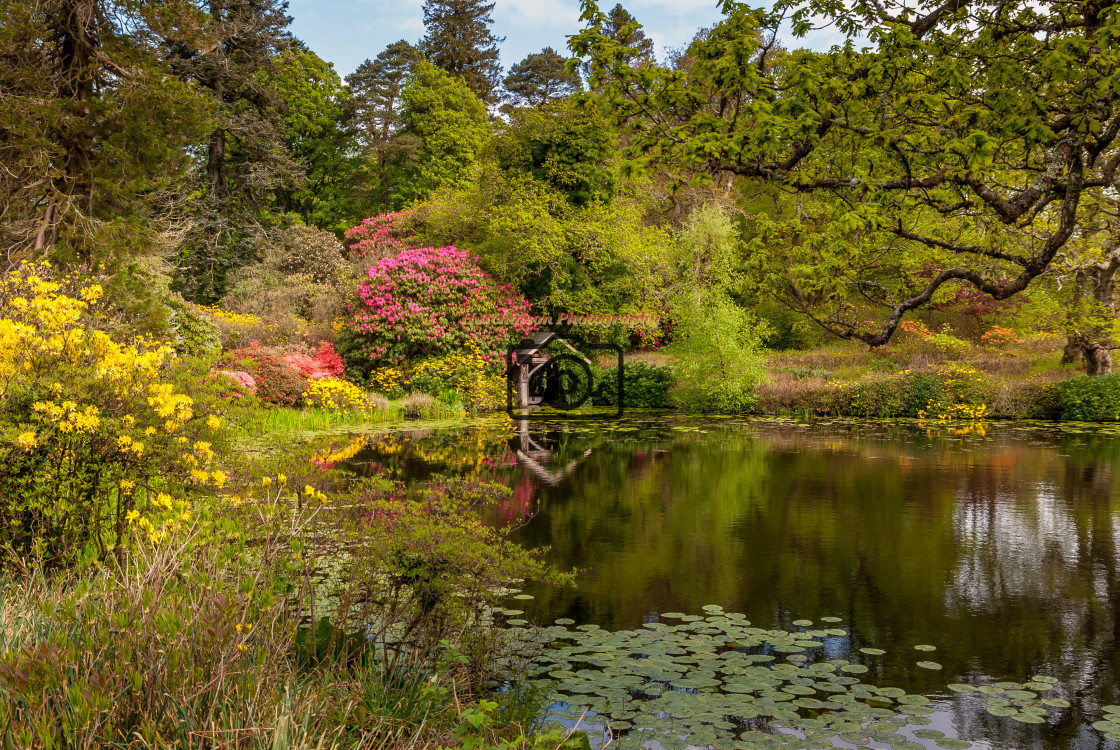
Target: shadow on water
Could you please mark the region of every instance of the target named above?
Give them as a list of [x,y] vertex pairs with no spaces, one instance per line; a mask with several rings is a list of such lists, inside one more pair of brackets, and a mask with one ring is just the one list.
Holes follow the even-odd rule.
[[[386,471],[417,481],[442,472],[503,481],[514,493],[495,512],[494,522],[525,521],[516,539],[529,547],[548,547],[552,563],[582,569],[575,589],[529,589],[534,598],[517,604],[542,625],[562,617],[612,630],[637,628],[667,612],[699,613],[704,605],[717,604],[763,628],[794,630],[798,618],[841,617],[849,633],[836,654],[868,665],[867,682],[942,698],[932,726],[948,722],[957,736],[994,747],[1119,747],[1090,728],[1106,704],[1118,703],[1120,558],[1120,439],[1113,428],[999,424],[964,429],[908,423],[755,421],[636,415],[614,423],[534,425],[523,435],[514,427],[488,426],[377,437],[347,465],[354,471]],[[1025,682],[1038,673],[1055,677],[1071,708],[1051,711],[1046,724],[1022,725],[988,714],[975,696],[948,698],[947,683]],[[935,645],[940,672],[917,668],[920,644]],[[864,647],[884,648],[883,656],[859,658]]]

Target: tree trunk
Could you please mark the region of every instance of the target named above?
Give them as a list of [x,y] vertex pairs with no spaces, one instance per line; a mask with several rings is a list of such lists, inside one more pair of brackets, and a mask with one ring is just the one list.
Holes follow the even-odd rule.
[[1098,376],[1111,374],[1112,370],[1112,354],[1110,348],[1097,344],[1093,344],[1084,348],[1085,356],[1086,374],[1093,376]]

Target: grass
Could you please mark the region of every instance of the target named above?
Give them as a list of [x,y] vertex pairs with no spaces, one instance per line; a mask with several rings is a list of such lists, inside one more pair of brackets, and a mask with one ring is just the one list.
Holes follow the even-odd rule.
[[407,398],[388,402],[388,407],[365,412],[353,411],[335,411],[309,407],[300,408],[276,407],[256,409],[240,422],[239,427],[246,436],[256,436],[265,434],[318,432],[340,427],[359,427],[367,425],[382,425],[396,423],[416,418],[425,419],[448,419],[464,416],[464,412],[457,406],[450,406],[436,400],[414,416],[408,414],[403,403]]

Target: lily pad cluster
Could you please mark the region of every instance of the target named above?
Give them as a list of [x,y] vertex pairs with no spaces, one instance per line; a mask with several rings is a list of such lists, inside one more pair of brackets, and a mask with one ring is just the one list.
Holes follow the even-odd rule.
[[1104,718],[1093,723],[1094,729],[1100,731],[1105,738],[1109,740],[1120,742],[1120,706],[1116,705],[1107,705],[1103,707],[1104,714]]
[[[1046,697],[1042,694],[1055,688],[1058,679],[1049,676],[1037,675],[1026,683],[1006,682],[998,682],[991,685],[976,686],[961,684],[948,684],[949,689],[959,693],[977,693],[984,696],[987,713],[999,717],[1005,717],[1022,723],[1041,724],[1045,722],[1051,708],[1069,708],[1069,702],[1055,697]],[[1115,728],[1120,734],[1120,723]]]
[[[896,688],[863,684],[857,676],[869,667],[830,655],[847,652],[848,630],[833,626],[839,618],[821,618],[828,627],[814,627],[811,621],[797,621],[797,632],[754,627],[742,616],[709,604],[705,616],[667,613],[635,630],[610,632],[589,624],[570,629],[571,619],[538,630],[543,646],[532,674],[541,686],[553,690],[553,702],[546,719],[570,722],[582,717],[582,726],[602,726],[616,737],[622,750],[637,748],[652,740],[667,750],[701,747],[757,749],[785,747],[794,750],[828,749],[835,739],[860,746],[881,742],[897,750],[922,750],[924,746],[911,738],[926,735],[942,750],[966,750],[970,744],[931,730],[912,731],[929,723],[929,698]],[[910,737],[900,733],[909,726]]]

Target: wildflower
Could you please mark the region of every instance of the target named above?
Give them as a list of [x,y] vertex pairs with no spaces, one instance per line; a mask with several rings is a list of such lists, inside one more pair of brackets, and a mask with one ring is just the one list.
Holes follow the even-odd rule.
[[267,487],[271,486],[272,481],[270,477],[264,476],[261,480],[262,486]]
[[125,517],[127,522],[131,525],[138,517],[139,519],[140,514],[137,510],[132,509],[127,512]]
[[215,431],[220,428],[222,422],[220,418],[214,415],[210,415],[207,419],[207,425],[211,431]]
[[227,480],[227,476],[220,470],[216,470],[210,475],[216,487],[220,488],[224,485]]
[[279,473],[281,474],[278,474],[277,481],[282,485],[286,484],[287,479],[285,475],[283,473]]
[[308,484],[309,485],[305,485],[304,492],[305,495],[312,496],[316,493],[312,486]]
[[121,480],[119,483],[120,492],[124,495],[130,495],[135,487],[135,482],[128,480]]
[[155,427],[150,426],[145,429],[145,435],[149,436],[154,435],[157,431]]
[[35,432],[31,431],[25,431],[17,436],[16,440],[20,447],[26,449],[34,448],[39,444]]

